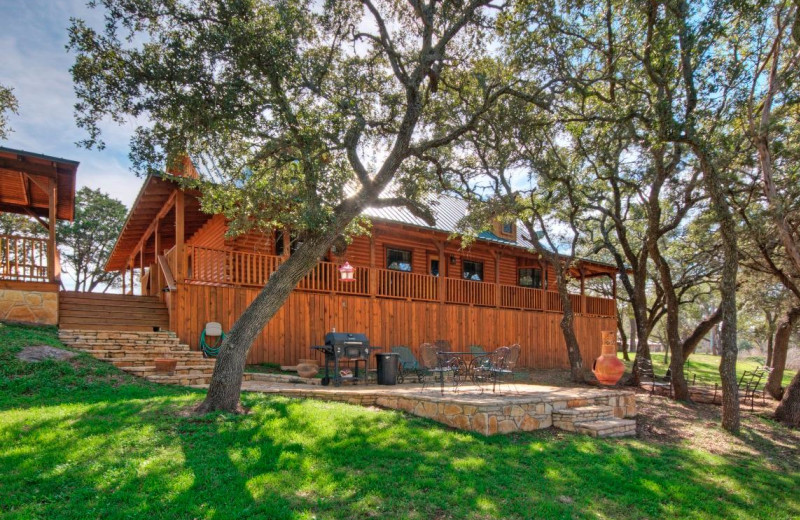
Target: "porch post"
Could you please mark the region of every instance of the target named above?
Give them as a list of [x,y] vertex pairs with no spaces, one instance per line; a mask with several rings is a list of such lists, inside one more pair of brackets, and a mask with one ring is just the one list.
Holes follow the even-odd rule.
[[175,275],[177,281],[182,283],[186,277],[186,265],[184,252],[185,232],[185,195],[183,191],[179,189],[176,194],[175,211],[176,254],[176,261],[177,271]]
[[610,276],[612,280],[612,296],[614,312],[614,316],[616,317],[617,313],[616,301],[617,297],[617,278],[616,273],[614,273],[610,275]]
[[501,299],[500,276],[500,261],[501,253],[498,251],[494,251],[495,273],[495,293],[496,291],[495,300],[495,305],[498,309],[501,305]]
[[160,218],[157,218],[155,222],[154,237],[154,263],[157,263],[158,256],[161,254],[161,248],[160,225]]
[[580,270],[581,282],[580,304],[581,308],[581,313],[585,313],[586,309],[585,283],[585,279],[584,266],[581,264]]
[[48,186],[48,208],[49,224],[48,229],[49,233],[48,237],[47,258],[47,269],[48,279],[51,283],[57,281],[55,271],[55,262],[56,256],[55,252],[56,246],[56,223],[57,219],[56,215],[57,195],[57,180],[50,178]]
[[[140,282],[142,281],[144,273],[144,243],[139,251],[140,276]],[[146,295],[147,290],[141,282],[140,285],[140,295]]]
[[126,292],[126,287],[127,283],[126,282],[126,278],[127,274],[125,269],[122,269],[119,271],[122,279],[122,290],[123,290],[122,294],[124,295]]
[[378,279],[375,260],[375,244],[374,229],[370,236],[370,259],[369,282],[369,293],[373,299],[376,297],[378,291],[377,282]]
[[438,282],[439,300],[443,305],[446,301],[446,283],[447,271],[449,263],[445,257],[445,246],[444,242],[436,241],[436,245],[439,253],[439,271]]
[[282,235],[283,249],[283,255],[285,258],[289,257],[291,252],[290,249],[291,246],[290,233],[288,229],[284,227]]
[[129,261],[130,283],[130,292],[133,296],[134,292],[134,270],[132,257]]

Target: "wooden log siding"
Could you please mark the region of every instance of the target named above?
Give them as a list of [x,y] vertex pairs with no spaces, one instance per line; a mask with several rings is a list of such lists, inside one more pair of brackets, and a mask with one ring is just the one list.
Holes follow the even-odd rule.
[[[387,350],[392,346],[403,345],[410,346],[418,357],[420,343],[441,339],[449,340],[455,350],[468,350],[469,345],[478,344],[489,350],[503,345],[521,343],[520,366],[535,368],[565,368],[569,366],[560,325],[561,314],[550,312],[536,312],[388,298],[373,298],[345,295],[295,291],[255,341],[248,356],[248,363],[271,362],[294,366],[300,358],[315,356],[309,347],[324,342],[324,335],[332,329],[366,333],[372,344]],[[174,329],[182,341],[197,349],[201,331],[208,321],[219,321],[227,331],[257,294],[259,289],[208,285],[180,284],[174,307]],[[614,317],[581,316],[575,317],[575,327],[584,361],[589,365],[601,352],[600,331],[616,329]]]
[[43,239],[9,235],[0,235],[0,279],[5,280],[35,282],[49,282],[48,269],[48,239]]

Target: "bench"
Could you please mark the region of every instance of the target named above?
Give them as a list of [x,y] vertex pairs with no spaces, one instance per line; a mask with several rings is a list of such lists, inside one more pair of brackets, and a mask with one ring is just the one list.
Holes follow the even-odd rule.
[[[743,372],[737,384],[740,393],[740,397],[746,405],[748,398],[750,401],[752,412],[754,409],[754,399],[756,394],[759,390],[763,378],[771,372],[771,368],[765,366],[759,367],[753,370],[747,370]],[[718,383],[715,383],[713,402],[716,403],[717,388],[721,389]],[[762,404],[766,403],[764,394],[765,388],[761,388],[762,398]]]
[[651,385],[651,395],[655,394],[656,388],[667,388],[669,397],[672,397],[673,393],[672,391],[671,376],[669,369],[667,371],[664,376],[659,377],[655,375],[653,368],[652,360],[644,358],[639,361],[640,384],[642,387],[644,383],[647,382]]
[[[671,378],[671,369],[668,368],[666,372],[663,376],[658,376],[654,373],[652,361],[651,359],[642,359],[639,364],[640,378],[641,381],[640,386],[642,386],[646,383],[651,385],[651,395],[655,394],[656,388],[668,388],[668,397],[673,398],[673,388]],[[696,382],[696,374],[692,374],[690,386],[694,386]]]

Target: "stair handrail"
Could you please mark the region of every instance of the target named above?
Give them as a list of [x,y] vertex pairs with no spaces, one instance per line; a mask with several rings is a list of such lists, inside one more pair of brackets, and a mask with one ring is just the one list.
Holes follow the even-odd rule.
[[158,254],[158,263],[161,270],[164,276],[167,287],[169,291],[174,291],[178,288],[176,283],[167,259],[164,254]]

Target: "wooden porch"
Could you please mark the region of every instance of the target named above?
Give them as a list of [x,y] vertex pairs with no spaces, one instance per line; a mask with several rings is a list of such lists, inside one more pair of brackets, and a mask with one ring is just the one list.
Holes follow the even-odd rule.
[[[557,292],[496,283],[490,283],[369,267],[355,266],[354,281],[346,282],[340,280],[337,263],[320,262],[298,285],[295,291],[437,303],[561,313],[563,309]],[[264,286],[273,273],[288,257],[194,246],[185,246],[184,259],[187,274],[178,282],[187,284],[241,288],[259,288]],[[159,258],[159,264],[146,267],[141,277],[142,294],[155,296],[176,283],[174,274],[178,270],[177,247],[173,247]],[[613,299],[590,296],[584,293],[569,295],[575,314],[593,316],[616,317],[616,306]]]

